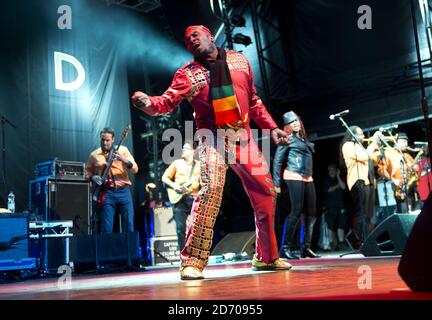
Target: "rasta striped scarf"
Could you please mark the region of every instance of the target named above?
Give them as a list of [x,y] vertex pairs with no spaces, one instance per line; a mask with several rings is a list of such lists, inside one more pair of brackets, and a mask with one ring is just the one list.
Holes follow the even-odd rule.
[[210,71],[210,86],[212,103],[215,114],[217,127],[227,129],[231,128],[236,130],[244,126],[245,122],[242,120],[240,108],[236,98],[228,65],[226,59],[226,52],[224,49],[218,48],[218,55],[216,60],[205,60],[197,59],[196,61]]

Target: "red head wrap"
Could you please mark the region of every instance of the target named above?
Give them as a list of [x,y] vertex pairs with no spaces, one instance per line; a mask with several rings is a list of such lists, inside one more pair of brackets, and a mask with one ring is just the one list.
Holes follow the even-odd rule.
[[187,36],[195,30],[199,30],[204,32],[208,34],[210,36],[212,36],[211,31],[206,27],[202,25],[194,25],[186,28],[185,33],[185,41],[186,43]]

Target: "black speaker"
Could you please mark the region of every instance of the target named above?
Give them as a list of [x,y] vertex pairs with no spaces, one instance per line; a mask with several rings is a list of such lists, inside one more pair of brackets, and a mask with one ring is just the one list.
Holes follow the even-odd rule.
[[405,247],[407,239],[418,216],[418,214],[413,213],[411,214],[393,214],[380,223],[369,235],[360,249],[360,252],[365,256],[388,256],[401,255]]
[[222,255],[227,253],[231,253],[240,254],[246,252],[251,258],[255,252],[255,247],[256,235],[255,231],[246,232],[229,233],[213,248],[211,255]]
[[407,241],[406,246],[399,264],[398,271],[401,277],[410,288],[415,291],[432,291],[432,256],[431,252],[432,244],[432,193],[430,193],[414,225]]
[[40,178],[30,182],[30,207],[32,211],[47,221],[58,220],[69,220],[73,221],[73,227],[70,231],[75,235],[86,234],[90,234],[90,220],[91,212],[90,189],[89,181],[75,181],[59,180],[51,178]]
[[0,260],[21,260],[29,257],[29,218],[27,214],[13,213],[15,214],[0,214]]
[[[68,220],[73,222],[73,226],[69,231],[74,235],[89,235],[91,226],[90,219],[91,213],[90,186],[88,181],[78,181],[60,180],[49,177],[42,177],[30,182],[30,210],[45,221],[51,221]],[[32,244],[32,251],[38,250],[44,265],[45,272],[50,273],[56,273],[59,266],[64,265],[66,260],[74,261],[74,242],[70,241],[69,257],[65,257],[65,244],[63,238],[50,238]]]
[[96,240],[97,242],[98,262],[101,267],[108,265],[114,265],[118,267],[136,266],[139,265],[140,256],[139,249],[139,232],[125,232],[123,233],[110,233],[94,235],[81,235],[73,237],[74,247],[74,273],[80,273],[95,270],[96,262]]

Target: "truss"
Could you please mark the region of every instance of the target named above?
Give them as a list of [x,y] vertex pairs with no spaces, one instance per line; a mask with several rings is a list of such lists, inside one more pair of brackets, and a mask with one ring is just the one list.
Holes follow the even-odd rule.
[[158,8],[161,7],[161,1],[159,0],[104,0],[107,4],[108,5],[112,5],[112,4],[121,6],[137,11],[141,12],[148,13],[153,10]]

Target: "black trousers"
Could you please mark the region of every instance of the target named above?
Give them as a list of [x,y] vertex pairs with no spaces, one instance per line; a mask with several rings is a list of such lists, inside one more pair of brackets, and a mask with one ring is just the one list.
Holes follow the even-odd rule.
[[371,184],[366,186],[363,180],[357,180],[353,186],[351,190],[351,194],[353,201],[354,206],[353,227],[354,236],[356,237],[357,242],[363,243],[365,239],[373,227],[371,221],[374,214],[374,207],[375,201],[374,186]]
[[316,194],[315,187],[313,182],[306,182],[294,180],[284,180],[287,186],[291,204],[291,210],[287,218],[286,241],[286,245],[291,246],[295,244],[295,232],[301,213],[304,212],[305,216],[305,245],[310,246],[311,245],[313,229],[316,218]]

